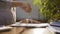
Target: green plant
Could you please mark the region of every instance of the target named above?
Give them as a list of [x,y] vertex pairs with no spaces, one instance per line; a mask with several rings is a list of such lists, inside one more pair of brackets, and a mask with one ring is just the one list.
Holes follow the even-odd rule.
[[44,16],[44,20],[47,21],[48,20],[49,21],[54,18],[55,19],[59,19],[60,17],[60,0],[33,0],[33,4],[39,8],[39,12]]

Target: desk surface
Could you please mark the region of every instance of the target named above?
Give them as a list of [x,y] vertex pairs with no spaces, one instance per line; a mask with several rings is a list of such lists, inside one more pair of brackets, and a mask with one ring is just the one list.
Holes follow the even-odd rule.
[[54,33],[49,31],[48,29],[44,28],[31,28],[33,29],[28,29],[23,32],[22,34],[54,34]]

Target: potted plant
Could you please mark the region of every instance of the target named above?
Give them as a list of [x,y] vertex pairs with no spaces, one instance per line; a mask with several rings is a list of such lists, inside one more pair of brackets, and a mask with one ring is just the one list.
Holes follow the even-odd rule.
[[50,22],[53,18],[53,20],[57,19],[55,20],[60,20],[60,0],[33,0],[33,4],[39,8],[40,15],[41,14],[42,14],[44,18],[45,23],[46,22]]

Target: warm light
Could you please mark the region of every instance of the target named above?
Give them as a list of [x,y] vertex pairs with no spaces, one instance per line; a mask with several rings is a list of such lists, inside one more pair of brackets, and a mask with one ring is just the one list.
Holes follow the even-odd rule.
[[30,29],[24,32],[26,34],[52,34],[48,29],[44,28],[32,28],[34,29]]

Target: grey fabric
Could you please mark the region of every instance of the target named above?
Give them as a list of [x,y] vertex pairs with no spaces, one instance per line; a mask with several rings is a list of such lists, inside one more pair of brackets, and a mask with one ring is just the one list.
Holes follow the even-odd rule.
[[0,8],[10,8],[11,7],[11,3],[6,1],[0,1]]
[[11,4],[8,2],[2,1],[4,2],[0,2],[0,25],[9,25],[13,23],[14,23],[13,16],[11,10],[10,11]]

